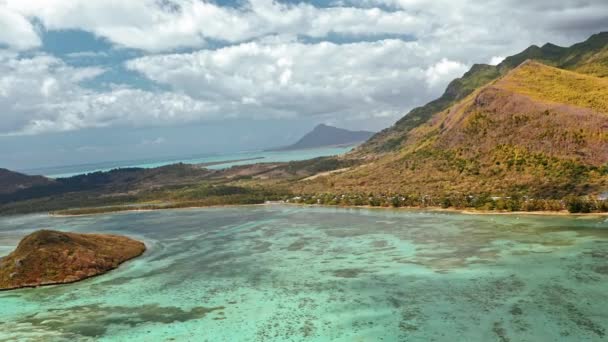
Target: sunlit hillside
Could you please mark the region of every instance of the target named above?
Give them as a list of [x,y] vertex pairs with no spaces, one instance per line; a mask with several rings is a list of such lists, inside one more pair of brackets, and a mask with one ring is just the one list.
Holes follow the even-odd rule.
[[518,54],[508,57],[502,62],[496,66],[481,64],[476,64],[460,78],[456,79],[449,84],[444,94],[439,98],[423,106],[414,109],[408,113],[394,125],[378,133],[352,154],[369,158],[379,153],[390,153],[399,150],[406,138],[409,131],[421,124],[425,123],[430,117],[463,99],[479,88],[501,77],[525,61],[532,59],[562,69],[571,70],[597,77],[608,77],[608,31],[594,35],[585,41],[567,48],[550,44],[546,44],[540,47],[534,45]]
[[400,149],[357,168],[308,182],[302,182],[296,187],[302,192],[368,193],[386,193],[440,197],[486,194],[490,196],[528,196],[540,198],[562,198],[568,195],[580,195],[597,194],[605,189],[608,181],[608,80],[559,69],[528,60],[498,80],[482,88],[408,132]]

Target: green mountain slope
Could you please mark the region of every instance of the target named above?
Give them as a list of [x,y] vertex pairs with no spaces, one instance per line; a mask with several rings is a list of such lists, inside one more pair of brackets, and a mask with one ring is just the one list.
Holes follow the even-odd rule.
[[449,84],[445,92],[440,98],[420,107],[414,109],[397,122],[394,126],[381,131],[352,153],[357,156],[373,156],[379,153],[387,153],[397,151],[401,148],[409,131],[429,120],[431,116],[445,109],[468,96],[475,90],[497,79],[527,60],[532,59],[553,66],[599,77],[608,77],[608,32],[603,32],[592,36],[584,42],[576,44],[568,48],[561,47],[551,44],[546,44],[541,47],[533,45],[517,55],[507,57],[503,62],[496,66],[481,64],[474,65],[463,77],[456,79]]
[[296,191],[307,193],[387,193],[437,197],[487,194],[495,196],[527,196],[559,199],[571,195],[599,194],[608,190],[608,79],[585,75],[548,66],[537,62],[527,61],[497,80],[477,90],[445,110],[441,111],[404,133],[399,150],[379,157],[367,164],[351,170],[300,184]]

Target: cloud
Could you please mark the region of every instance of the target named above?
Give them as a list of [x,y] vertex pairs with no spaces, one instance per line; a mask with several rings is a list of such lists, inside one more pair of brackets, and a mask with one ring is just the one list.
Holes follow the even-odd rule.
[[433,87],[442,86],[455,78],[462,76],[469,68],[464,64],[456,61],[451,61],[445,58],[442,59],[442,60],[429,67],[426,71],[426,81],[429,87]]
[[608,30],[608,2],[604,0],[540,0],[536,1],[520,0],[491,0],[487,1],[469,0],[351,0],[344,3],[350,6],[384,7],[408,13],[415,13],[427,21],[427,25],[414,31],[416,39],[423,43],[432,42],[441,48],[442,57],[452,60],[465,61],[469,64],[487,61],[493,56],[507,56],[515,54],[533,44],[542,45],[547,42],[566,46],[585,39],[594,33]]
[[[428,70],[420,68],[430,59],[425,48],[414,42],[390,39],[374,42],[362,42],[347,44],[337,44],[326,42],[307,44],[299,42],[268,44],[257,42],[244,43],[215,50],[205,50],[189,53],[146,56],[127,62],[127,68],[138,72],[153,81],[169,87],[172,91],[185,94],[194,99],[218,104],[222,112],[229,116],[275,117],[323,116],[335,118],[363,115],[368,118],[375,117],[397,117],[403,110],[432,97],[437,87],[442,88],[454,77],[461,76],[467,68],[462,63],[441,59]],[[427,81],[430,87],[419,87]]]
[[95,67],[73,67],[54,57],[42,54],[32,57],[19,57],[13,53],[0,53],[0,106],[3,110],[0,132],[5,135],[22,135],[74,130],[92,127],[104,127],[116,125],[132,125],[161,124],[192,121],[210,118],[218,112],[215,105],[195,100],[185,95],[169,92],[152,92],[126,87],[114,87],[106,92],[84,88],[81,83],[101,75],[106,70]]
[[443,88],[451,78],[458,76],[466,69],[462,63],[445,59],[436,60],[432,67],[426,69],[419,66],[430,60],[426,49],[416,42],[389,39],[375,42],[359,42],[350,44],[285,42],[250,42],[213,50],[204,50],[188,53],[145,56],[127,62],[126,67],[161,85],[162,91],[151,91],[116,85],[107,90],[92,89],[82,86],[83,81],[89,81],[106,72],[104,68],[70,66],[58,58],[43,54],[32,57],[20,57],[14,54],[0,54],[0,106],[5,109],[4,119],[0,124],[0,132],[7,134],[32,134],[124,125],[143,126],[242,118],[290,118],[317,117],[321,120],[335,120],[339,121],[375,119],[384,124],[396,119],[408,108],[433,98],[437,88]]
[[79,29],[91,32],[120,46],[151,51],[160,51],[183,47],[203,47],[209,39],[236,43],[271,35],[292,36],[324,37],[329,34],[358,35],[368,36],[392,34],[397,35],[409,35],[428,25],[423,17],[403,11],[385,11],[378,8],[337,7],[321,8],[305,3],[288,4],[267,0],[249,0],[240,7],[219,6],[211,2],[195,0],[168,0],[162,1],[140,0],[121,1],[115,0],[52,0],[38,1],[4,0],[7,8],[26,17],[39,20],[47,30]]
[[[563,45],[582,40],[591,34],[608,28],[608,2],[596,0],[533,1],[515,0],[492,0],[485,2],[470,0],[343,0],[324,7],[318,4],[253,0],[238,1],[234,7],[220,5],[216,2],[196,0],[0,0],[0,44],[9,46],[9,50],[0,50],[0,106],[3,110],[0,132],[4,134],[30,134],[122,125],[140,126],[241,118],[292,118],[311,117],[320,122],[358,121],[361,128],[379,129],[391,123],[412,108],[439,96],[449,81],[462,75],[470,64],[488,61],[494,65],[504,56],[512,55],[533,44],[541,45],[549,41]],[[133,84],[158,83],[160,88],[116,84],[104,89],[86,87],[103,73],[116,74],[124,66],[110,65],[112,58],[104,58],[104,67],[76,67],[72,65],[90,65],[101,57],[113,55],[111,51],[70,53],[64,60],[34,50],[42,44],[39,35],[49,31],[66,29],[85,30],[119,47],[139,49],[134,55],[144,56],[125,62],[126,68],[141,75]]]
[[504,62],[505,57],[503,56],[494,56],[490,59],[489,64],[491,65],[495,65],[493,66],[500,64],[503,60]]
[[41,46],[41,41],[32,24],[25,18],[21,15],[15,12],[1,6],[2,4],[0,1],[0,43],[8,46],[17,50],[26,50]]

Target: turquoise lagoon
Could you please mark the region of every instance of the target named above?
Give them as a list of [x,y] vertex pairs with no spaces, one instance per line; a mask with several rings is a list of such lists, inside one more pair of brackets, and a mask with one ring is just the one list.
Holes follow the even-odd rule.
[[608,330],[608,220],[604,217],[579,217],[471,215],[421,211],[354,209],[268,205],[262,206],[176,210],[75,217],[24,216],[0,218],[0,255],[10,252],[23,235],[35,229],[46,228],[84,232],[106,232],[126,234],[144,240],[150,249],[142,256],[105,275],[74,284],[4,292],[0,292],[0,340],[33,341],[445,341],[606,341]]

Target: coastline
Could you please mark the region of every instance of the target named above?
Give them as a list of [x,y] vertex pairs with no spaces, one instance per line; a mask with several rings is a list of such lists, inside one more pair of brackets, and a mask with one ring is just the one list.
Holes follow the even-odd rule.
[[264,157],[253,157],[251,158],[250,158],[226,160],[211,162],[207,162],[195,164],[194,165],[205,168],[206,167],[212,166],[225,164],[242,162],[247,161],[260,160],[266,158]]
[[[518,215],[547,216],[574,217],[608,217],[608,212],[576,213],[571,213],[566,210],[558,211],[502,211],[480,210],[465,208],[461,209],[457,208],[427,207],[388,207],[364,205],[365,206],[338,206],[314,204],[291,203],[279,201],[266,201],[268,202],[256,204],[235,204],[209,205],[178,207],[136,208],[126,209],[122,209],[84,213],[70,214],[61,212],[75,209],[69,209],[46,213],[50,216],[55,217],[73,217],[97,215],[109,214],[145,212],[167,210],[179,210],[209,208],[228,208],[237,207],[260,206],[279,205],[309,207],[340,208],[349,209],[372,209],[402,211],[427,211],[434,212],[451,213],[467,215]],[[94,207],[90,210],[101,209],[98,207]]]
[[[74,214],[65,214],[59,212],[72,210],[73,209],[60,210],[56,212],[48,212],[47,215],[54,217],[71,217],[88,216],[108,214],[130,213],[137,212],[147,212],[169,210],[185,210],[190,209],[213,208],[243,207],[252,206],[263,206],[275,204],[280,204],[278,203],[261,203],[257,204],[233,204],[213,205],[191,206],[180,207],[152,208],[147,209],[143,208],[126,209],[122,210],[104,211],[90,213]],[[99,207],[94,207],[90,209],[99,209]]]
[[608,216],[608,212],[584,213],[571,213],[566,210],[558,211],[499,211],[481,210],[459,209],[455,209],[433,208],[432,211],[438,211],[455,212],[468,215],[524,215],[547,216],[574,216],[572,217],[581,216],[585,217],[596,216]]
[[286,205],[296,205],[333,208],[335,207],[349,209],[358,209],[356,208],[367,209],[392,210],[399,211],[399,210],[440,212],[461,214],[468,215],[525,215],[548,216],[574,216],[572,217],[581,216],[585,217],[600,216],[608,216],[608,212],[582,213],[571,213],[566,210],[558,211],[498,211],[484,210],[451,208],[433,207],[388,207],[364,205],[365,206],[342,206],[320,205],[315,204],[311,205],[307,204],[285,203],[280,203]]

